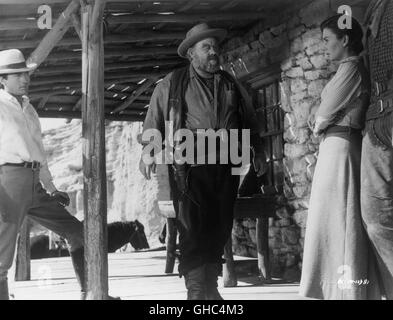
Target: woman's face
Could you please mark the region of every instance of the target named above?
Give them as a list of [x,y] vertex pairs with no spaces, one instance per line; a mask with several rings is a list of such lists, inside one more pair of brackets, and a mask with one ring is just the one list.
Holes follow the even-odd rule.
[[325,28],[324,30],[323,28],[323,41],[326,47],[328,58],[331,60],[343,60],[347,52],[347,46],[348,38],[349,37],[345,36],[341,39],[339,39],[335,33],[330,29],[329,28]]

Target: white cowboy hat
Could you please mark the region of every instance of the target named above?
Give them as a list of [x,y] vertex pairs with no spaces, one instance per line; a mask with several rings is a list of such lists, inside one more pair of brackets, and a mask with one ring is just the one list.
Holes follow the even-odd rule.
[[28,72],[33,70],[38,67],[35,63],[27,65],[23,54],[20,50],[16,49],[11,49],[7,50],[0,51],[0,75],[16,73]]
[[187,50],[196,43],[202,40],[210,37],[215,38],[220,42],[226,37],[227,33],[226,29],[211,29],[205,22],[200,24],[196,25],[187,32],[186,37],[178,47],[178,53],[180,57],[187,58]]

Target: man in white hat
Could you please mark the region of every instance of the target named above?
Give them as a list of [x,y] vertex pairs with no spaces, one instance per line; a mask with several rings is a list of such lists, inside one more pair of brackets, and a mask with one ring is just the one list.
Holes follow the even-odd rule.
[[[144,134],[148,129],[156,129],[164,136],[165,121],[173,121],[173,132],[186,128],[196,136],[200,133],[200,129],[219,131],[234,129],[251,129],[251,143],[254,153],[254,167],[259,176],[265,173],[267,167],[262,143],[258,134],[260,125],[257,121],[256,114],[244,89],[227,73],[220,70],[219,55],[219,45],[226,35],[225,29],[212,29],[206,23],[201,23],[189,30],[184,40],[178,48],[178,55],[189,60],[190,65],[170,73],[157,85],[152,95],[149,108],[143,127]],[[222,153],[217,149],[216,157],[220,160],[214,164],[200,164],[193,161],[184,165],[176,163],[172,166],[168,166],[171,186],[171,193],[177,215],[177,227],[179,231],[180,258],[179,256],[179,274],[184,276],[189,299],[202,299],[213,300],[222,299],[217,289],[217,280],[222,268],[222,257],[225,244],[231,234],[233,222],[233,210],[239,183],[239,177],[232,174],[232,162],[220,162]],[[155,172],[155,163],[147,164],[141,157],[140,170],[147,180],[151,178],[151,172]],[[150,141],[142,141],[145,147],[151,145]]]
[[53,183],[51,174],[49,170],[42,141],[40,124],[38,116],[27,96],[30,79],[29,72],[35,69],[36,65],[26,65],[22,52],[16,49],[0,51],[0,83],[2,87],[0,91],[0,230],[0,301],[9,299],[7,276],[8,271],[12,265],[16,244],[17,234],[26,215],[31,219],[67,239],[70,253],[77,278],[81,286],[82,293],[80,298],[85,299],[84,262],[84,247],[83,224],[69,213],[65,208],[71,201],[66,193],[57,190]]

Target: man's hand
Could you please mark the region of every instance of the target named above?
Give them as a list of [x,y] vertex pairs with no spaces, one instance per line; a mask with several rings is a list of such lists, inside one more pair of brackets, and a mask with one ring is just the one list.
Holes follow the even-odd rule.
[[150,180],[151,178],[151,173],[156,173],[156,165],[157,164],[153,163],[149,165],[145,164],[142,158],[142,156],[139,163],[139,169],[142,174],[145,178],[145,179]]
[[266,157],[264,153],[259,153],[254,156],[253,161],[254,169],[257,174],[257,177],[259,177],[266,173],[268,168],[268,163],[267,165]]
[[58,203],[65,207],[66,205],[67,207],[70,203],[70,199],[67,193],[65,192],[60,191],[56,190],[50,195],[53,197],[58,201]]

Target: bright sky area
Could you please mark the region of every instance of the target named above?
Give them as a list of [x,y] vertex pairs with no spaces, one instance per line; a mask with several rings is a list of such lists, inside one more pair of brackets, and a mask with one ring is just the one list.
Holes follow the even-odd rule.
[[47,130],[59,127],[65,125],[65,119],[51,118],[40,118],[41,125],[42,129],[43,132]]

